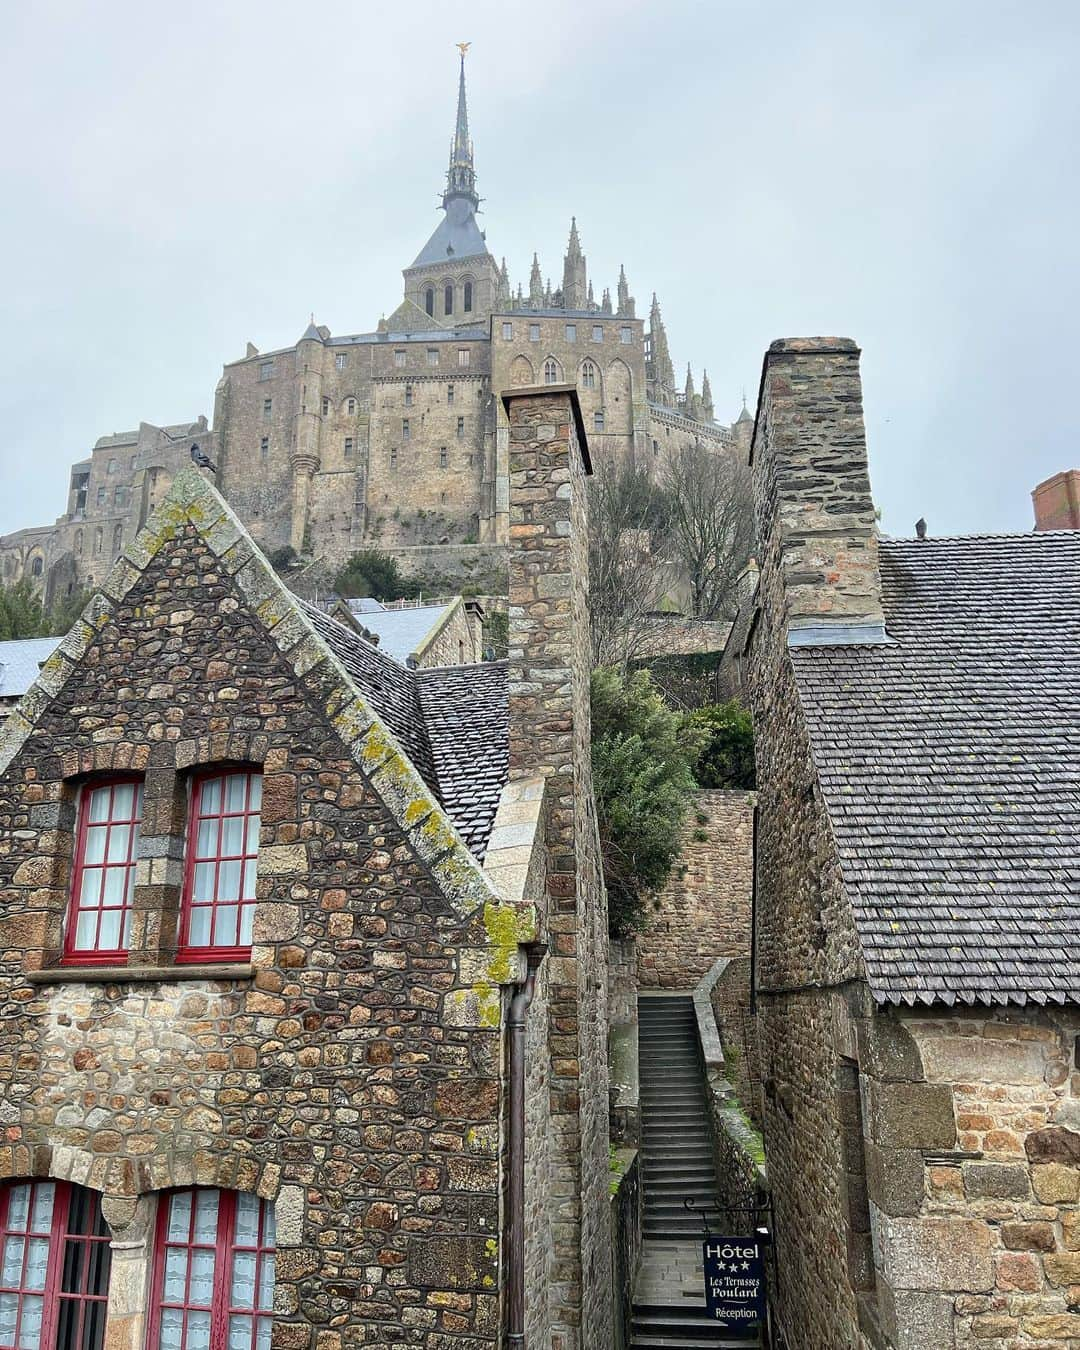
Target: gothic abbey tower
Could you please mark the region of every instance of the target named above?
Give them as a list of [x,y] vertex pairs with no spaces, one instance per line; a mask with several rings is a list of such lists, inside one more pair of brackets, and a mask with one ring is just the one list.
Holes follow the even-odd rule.
[[331,571],[361,547],[394,551],[408,571],[437,565],[441,556],[481,554],[507,540],[508,424],[498,395],[509,387],[572,382],[577,385],[594,461],[650,465],[683,443],[698,441],[719,449],[748,449],[748,414],[729,427],[716,423],[707,374],[698,393],[691,370],[679,390],[659,305],[654,294],[647,322],[638,316],[624,269],[620,269],[614,302],[606,286],[597,301],[576,222],[572,219],[560,284],[552,286],[534,253],[528,285],[513,285],[504,258],[497,261],[477,220],[476,166],[469,131],[463,54],[441,220],[411,263],[403,269],[403,299],[372,331],[338,335],[312,321],[294,346],[264,352],[249,343],[244,357],[226,364],[216,392],[212,430],[203,422],[102,438],[87,459],[73,466],[67,512],[53,525],[0,538],[2,579],[41,578],[51,599],[76,586],[98,583],[196,445],[217,464],[219,487],[263,548],[320,559]]

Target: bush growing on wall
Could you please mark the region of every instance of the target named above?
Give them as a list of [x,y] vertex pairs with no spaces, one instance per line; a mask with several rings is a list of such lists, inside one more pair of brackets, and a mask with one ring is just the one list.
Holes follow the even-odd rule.
[[625,936],[643,927],[645,901],[664,885],[678,852],[679,834],[696,787],[693,769],[706,737],[706,731],[695,724],[691,715],[674,712],[654,689],[647,671],[625,674],[606,668],[595,670],[592,680],[592,761],[604,873],[609,903],[609,927],[613,936]]
[[699,786],[709,788],[752,789],[756,785],[752,719],[750,714],[737,700],[733,699],[725,703],[710,705],[696,709],[691,715],[692,722],[705,733],[706,738],[695,768],[695,777]]

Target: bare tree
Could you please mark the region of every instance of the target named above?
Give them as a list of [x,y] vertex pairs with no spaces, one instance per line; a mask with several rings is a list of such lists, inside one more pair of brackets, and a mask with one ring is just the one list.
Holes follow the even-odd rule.
[[590,484],[590,625],[594,664],[623,668],[631,661],[651,654],[657,635],[648,617],[661,608],[669,583],[669,569],[664,560],[663,536],[666,526],[666,498],[643,470],[606,463],[598,468]]
[[753,506],[749,469],[733,453],[717,452],[697,442],[674,451],[667,460],[664,482],[668,552],[685,575],[689,589],[692,615],[704,619],[734,618],[738,608],[737,584],[754,547]]

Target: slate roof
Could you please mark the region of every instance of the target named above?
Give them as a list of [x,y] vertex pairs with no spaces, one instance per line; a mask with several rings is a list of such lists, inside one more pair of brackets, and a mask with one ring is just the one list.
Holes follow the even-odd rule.
[[33,639],[19,639],[0,642],[0,699],[18,699],[23,695],[38,676],[41,664],[49,657],[62,640],[59,636]]
[[366,610],[355,608],[361,601],[349,600],[348,605],[366,629],[379,637],[379,650],[387,653],[403,665],[411,654],[418,652],[424,640],[448,609],[449,605],[418,606],[397,610]]
[[412,264],[413,268],[438,263],[444,263],[451,267],[464,258],[486,255],[488,251],[486,243],[469,202],[458,197],[448,203],[445,215]]
[[484,860],[500,793],[509,776],[509,709],[505,662],[411,671],[346,627],[309,603],[298,599],[297,604],[347,671],[356,686],[394,735],[477,859]]
[[880,543],[880,559],[887,632],[894,646],[795,648],[791,654],[824,797],[831,818],[872,990],[879,1002],[970,1003],[1080,1002],[1080,531]]

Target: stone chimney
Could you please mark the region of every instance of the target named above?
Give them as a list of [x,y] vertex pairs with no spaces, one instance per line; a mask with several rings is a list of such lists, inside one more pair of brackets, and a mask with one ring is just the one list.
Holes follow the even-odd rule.
[[1032,492],[1036,531],[1080,529],[1080,470],[1075,469],[1059,473],[1039,484]]
[[[590,748],[590,647],[588,617],[588,556],[586,478],[592,468],[575,386],[564,384],[510,389],[501,395],[509,423],[509,647],[510,781],[540,775],[546,779],[545,809],[546,879],[542,933],[550,948],[531,1015],[547,1016],[549,1068],[541,1078],[548,1094],[549,1204],[558,1217],[551,1227],[550,1345],[611,1344],[608,1166],[607,975],[607,921],[592,784]],[[590,1340],[580,1341],[580,1328],[588,1328]]]
[[850,338],[819,337],[776,340],[765,355],[751,456],[762,573],[762,600],[773,628],[785,633],[788,646],[884,641],[875,510],[869,482],[858,348]]

